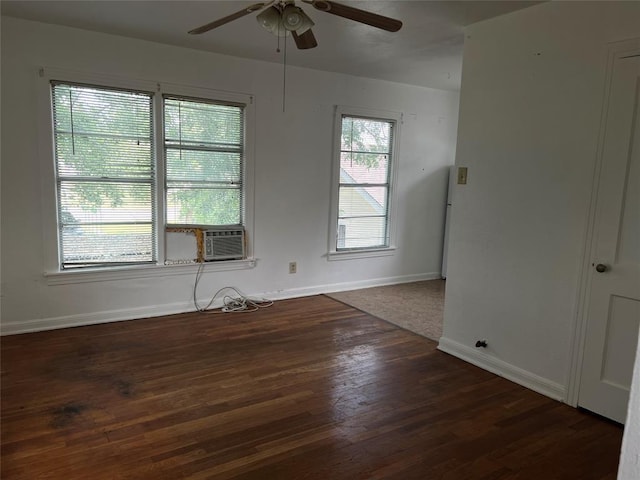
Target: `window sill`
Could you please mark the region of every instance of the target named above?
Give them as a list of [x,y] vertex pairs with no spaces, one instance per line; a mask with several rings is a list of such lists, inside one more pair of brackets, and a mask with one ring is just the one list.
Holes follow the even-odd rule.
[[327,254],[327,258],[329,261],[344,260],[388,256],[394,255],[397,247],[390,247],[377,249],[357,250],[332,251]]
[[[199,264],[194,262],[185,264],[153,265],[100,268],[55,272],[45,272],[45,277],[48,285],[59,285],[122,280],[179,275],[195,275]],[[204,263],[203,272],[214,272],[250,269],[256,267],[256,259],[252,259],[211,262]]]

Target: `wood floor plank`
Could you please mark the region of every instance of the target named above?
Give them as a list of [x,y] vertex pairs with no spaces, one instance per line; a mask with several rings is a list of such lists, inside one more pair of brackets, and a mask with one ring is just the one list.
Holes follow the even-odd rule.
[[440,479],[444,480],[557,479],[603,480],[615,478],[622,433],[619,426],[554,401],[438,351],[435,343],[324,296],[278,301],[273,307],[250,314],[215,315],[195,313],[4,337],[0,340],[2,349],[1,475],[3,479],[252,479],[269,480]]

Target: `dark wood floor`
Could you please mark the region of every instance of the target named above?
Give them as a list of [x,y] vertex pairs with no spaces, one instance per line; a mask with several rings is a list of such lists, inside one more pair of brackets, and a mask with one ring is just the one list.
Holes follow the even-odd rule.
[[21,335],[2,338],[2,479],[14,479],[310,479],[421,479],[469,480],[474,479],[615,479],[622,434],[620,427],[551,400],[436,350],[437,344],[323,296],[277,302],[273,307],[251,314],[202,315],[197,313]]

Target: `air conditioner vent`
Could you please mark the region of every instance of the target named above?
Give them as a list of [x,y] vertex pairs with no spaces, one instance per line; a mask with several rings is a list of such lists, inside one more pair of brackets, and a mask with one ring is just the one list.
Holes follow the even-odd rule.
[[204,249],[203,256],[205,261],[241,259],[245,258],[245,252],[244,229],[240,228],[223,228],[219,229],[203,230]]

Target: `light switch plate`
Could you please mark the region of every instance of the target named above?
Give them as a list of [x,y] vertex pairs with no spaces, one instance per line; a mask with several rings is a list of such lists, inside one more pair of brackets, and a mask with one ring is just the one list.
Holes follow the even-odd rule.
[[467,183],[467,167],[458,167],[457,174],[457,184],[462,185],[468,184]]

